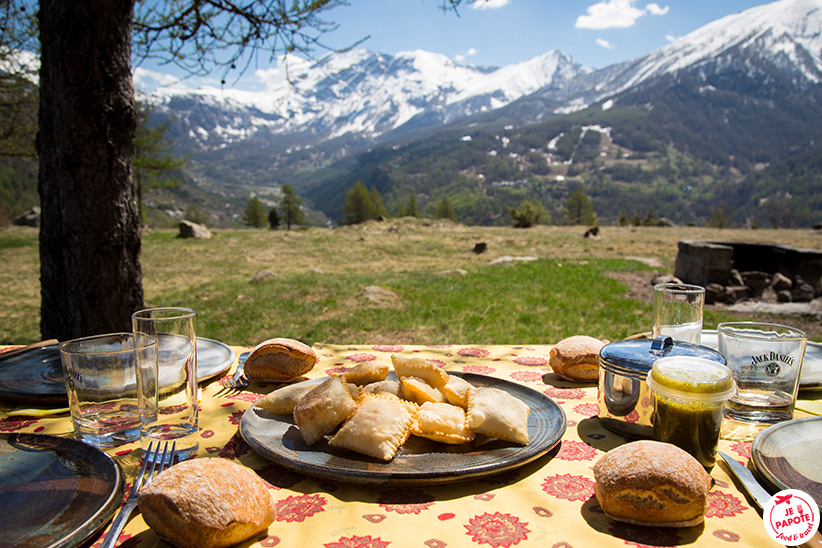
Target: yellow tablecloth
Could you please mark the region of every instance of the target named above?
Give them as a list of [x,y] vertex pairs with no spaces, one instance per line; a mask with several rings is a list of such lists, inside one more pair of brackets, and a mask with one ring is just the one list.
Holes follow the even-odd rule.
[[[597,417],[596,384],[575,384],[556,378],[548,365],[549,345],[509,346],[346,346],[315,344],[320,361],[307,377],[315,378],[369,359],[390,363],[390,353],[399,352],[435,360],[447,370],[495,376],[548,395],[562,407],[567,419],[567,429],[560,444],[548,454],[518,469],[477,480],[437,486],[401,488],[332,483],[294,473],[256,454],[244,441],[237,430],[244,410],[275,385],[253,384],[243,392],[228,392],[214,380],[202,386],[199,456],[231,459],[253,469],[269,483],[278,508],[277,519],[264,534],[241,546],[348,547],[419,547],[438,548],[447,546],[540,547],[695,546],[779,546],[767,535],[760,516],[719,463],[712,472],[715,483],[710,492],[710,506],[704,526],[675,529],[632,526],[610,520],[603,514],[594,495],[593,466],[605,452],[627,441],[601,426]],[[14,406],[0,404],[0,432],[31,432],[71,436],[71,425],[68,413],[46,416],[7,415]],[[119,539],[124,547],[168,546],[146,527],[138,512],[130,521]],[[123,468],[130,485],[139,466],[139,444],[135,443],[108,450]],[[750,441],[722,440],[719,448],[746,463],[750,453]],[[236,347],[237,355],[249,348]]]

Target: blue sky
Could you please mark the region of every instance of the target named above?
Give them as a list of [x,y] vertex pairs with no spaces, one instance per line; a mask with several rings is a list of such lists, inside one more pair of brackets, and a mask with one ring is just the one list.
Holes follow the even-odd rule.
[[[462,64],[472,65],[499,66],[524,61],[554,49],[570,54],[581,64],[594,68],[600,68],[646,54],[716,19],[768,2],[760,0],[547,0],[464,0],[458,14],[441,11],[442,0],[350,0],[350,5],[336,8],[326,13],[325,20],[338,24],[340,28],[323,39],[328,46],[342,48],[366,38],[359,47],[388,54],[417,49],[441,53]],[[146,64],[137,71],[137,87],[146,90],[150,87],[145,70],[173,73],[172,68]],[[235,87],[254,89],[258,87],[254,71],[271,67],[263,63],[249,69]],[[215,72],[213,78],[188,80],[185,84],[194,87],[200,83],[219,84],[219,75]]]

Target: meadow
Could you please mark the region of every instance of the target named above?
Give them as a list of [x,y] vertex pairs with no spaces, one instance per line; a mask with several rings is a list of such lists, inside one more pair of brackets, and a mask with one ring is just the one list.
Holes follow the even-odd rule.
[[[655,273],[672,273],[679,240],[740,241],[787,244],[802,248],[822,249],[822,234],[809,230],[752,230],[687,227],[602,227],[598,237],[584,238],[585,226],[539,226],[527,229],[467,226],[444,221],[405,218],[330,229],[314,228],[288,231],[263,229],[219,229],[207,240],[180,239],[176,230],[147,230],[144,235],[142,257],[145,298],[147,306],[187,306],[198,310],[198,335],[235,345],[250,345],[272,337],[290,337],[311,344],[315,342],[350,344],[528,344],[551,343],[576,333],[614,340],[651,329],[650,280]],[[39,264],[36,228],[8,227],[0,229],[0,344],[24,344],[39,341]],[[814,327],[819,319],[775,316],[753,318],[734,315],[720,307],[706,307],[704,328],[714,328],[719,321],[757,319]],[[485,253],[472,252],[476,243],[487,244]],[[821,340],[822,331],[810,329],[811,340]]]

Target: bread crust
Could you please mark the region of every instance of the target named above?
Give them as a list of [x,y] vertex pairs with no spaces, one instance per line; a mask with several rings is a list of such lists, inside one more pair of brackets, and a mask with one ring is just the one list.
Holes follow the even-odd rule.
[[549,352],[549,364],[557,375],[567,380],[579,382],[593,382],[598,380],[599,368],[599,352],[605,343],[593,337],[582,335],[576,335],[559,341]]
[[267,529],[276,517],[276,506],[265,481],[250,469],[228,460],[217,458],[202,458],[181,462],[159,474],[150,484],[141,490],[138,500],[142,515],[148,526],[160,536],[183,548],[222,548],[234,545]]
[[300,341],[284,338],[272,338],[259,344],[248,354],[245,364],[245,374],[250,380],[286,382],[302,376],[313,368],[317,360],[317,356],[313,349]]
[[626,444],[608,452],[594,465],[595,494],[604,513],[613,519],[634,524],[661,527],[686,527],[698,525],[703,522],[708,506],[708,491],[712,480],[700,463],[688,453],[672,444],[648,440],[642,440]]

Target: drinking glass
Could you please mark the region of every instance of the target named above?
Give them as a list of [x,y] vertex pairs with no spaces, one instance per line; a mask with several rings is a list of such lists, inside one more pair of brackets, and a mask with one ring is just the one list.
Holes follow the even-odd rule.
[[150,442],[176,441],[177,455],[180,460],[195,457],[199,447],[198,438],[198,406],[195,319],[196,311],[186,308],[154,308],[135,312],[132,316],[133,333],[138,342],[149,341],[156,343],[154,354],[145,354],[138,360],[137,377],[142,451],[145,456]]
[[728,367],[732,370],[738,389],[737,394],[728,401],[725,408],[726,417],[741,421],[769,423],[792,419],[807,340],[806,333],[792,327],[776,324],[749,322],[730,322],[718,324],[718,350],[725,357]]
[[654,285],[653,306],[653,338],[663,335],[668,336],[676,340],[696,344],[700,344],[703,321],[703,312],[705,292],[705,288],[700,286],[680,283],[665,283]]
[[155,345],[149,341],[143,341],[135,347],[135,339],[131,333],[113,333],[80,338],[63,342],[59,346],[75,438],[99,447],[110,447],[136,440],[140,434],[140,426],[136,377],[136,362],[139,356],[146,357],[155,353]]

